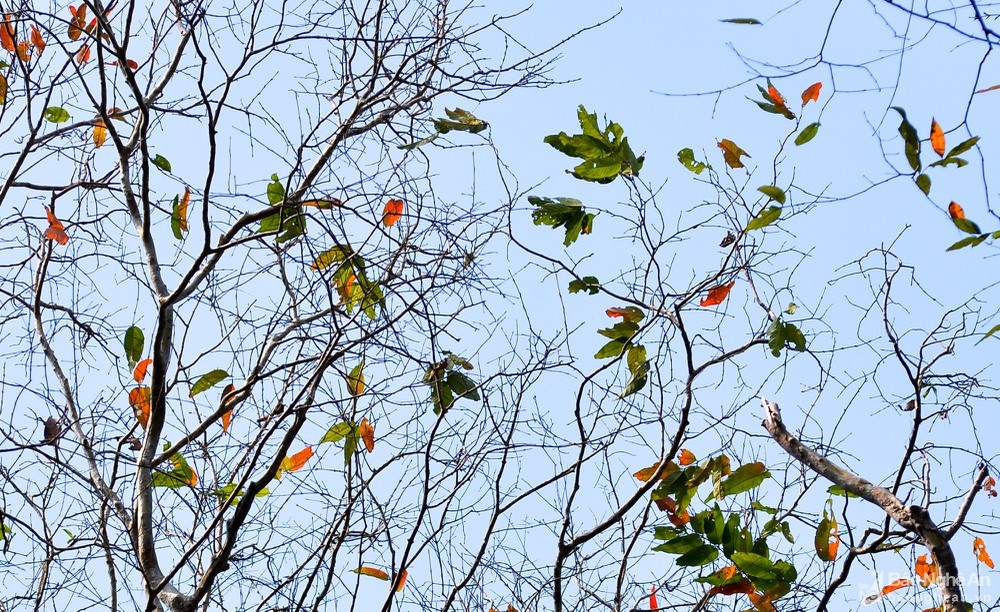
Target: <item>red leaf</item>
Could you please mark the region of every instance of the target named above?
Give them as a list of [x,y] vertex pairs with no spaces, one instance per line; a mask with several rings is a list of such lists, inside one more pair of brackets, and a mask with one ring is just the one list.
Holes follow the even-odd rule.
[[717,286],[709,290],[707,296],[700,301],[700,307],[709,307],[721,304],[728,296],[730,291],[736,282],[732,280],[730,283],[723,285]]
[[940,125],[932,117],[932,123],[930,133],[930,140],[933,151],[941,157],[945,156],[946,146],[945,135]]
[[948,211],[951,219],[966,219],[965,214],[963,209],[961,205],[956,202],[952,201],[948,207]]
[[63,225],[50,209],[46,205],[45,209],[47,217],[50,226],[44,231],[44,237],[54,240],[61,245],[67,244],[70,238],[66,232]]
[[737,582],[713,587],[709,592],[709,596],[720,595],[749,594],[754,592],[754,587],[748,578],[743,578]]
[[656,611],[659,607],[656,595],[657,585],[653,585],[651,588],[651,594],[649,600],[650,610]]
[[395,199],[391,199],[386,203],[383,214],[382,222],[385,227],[390,227],[397,223],[401,217],[404,206],[403,200]]
[[810,101],[818,101],[820,90],[822,86],[822,82],[817,82],[805,89],[801,94],[802,104],[804,106]]
[[[90,58],[91,52],[89,44],[84,44],[79,50],[76,56],[76,62],[82,65],[86,63]],[[96,133],[96,127],[95,130]]]
[[973,546],[974,552],[978,561],[980,561],[990,569],[994,569],[994,563],[988,553],[983,539],[979,537],[974,539]]
[[153,360],[151,359],[144,359],[138,363],[135,369],[133,375],[135,382],[140,383],[143,381],[147,373],[148,367],[152,364]]
[[990,497],[997,497],[998,493],[995,489],[996,483],[995,479],[992,477],[988,477],[988,479],[984,482],[983,486],[983,490],[987,492]]
[[69,9],[72,15],[68,30],[68,35],[71,41],[75,41],[79,39],[83,32],[84,24],[86,23],[87,7],[85,3],[81,3],[79,8],[70,5]]

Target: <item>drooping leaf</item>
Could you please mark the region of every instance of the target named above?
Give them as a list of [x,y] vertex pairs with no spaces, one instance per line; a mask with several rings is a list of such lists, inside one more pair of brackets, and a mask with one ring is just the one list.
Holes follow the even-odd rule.
[[170,461],[174,468],[169,472],[158,471],[153,473],[152,478],[152,486],[169,488],[194,487],[198,481],[198,476],[194,469],[189,465],[184,457],[178,453],[176,453],[170,457]]
[[898,131],[904,140],[904,147],[905,155],[910,166],[914,172],[919,172],[921,168],[920,155],[920,140],[914,127],[908,120],[905,111],[899,107],[892,107],[902,118]]
[[705,297],[701,299],[700,304],[701,307],[709,307],[721,304],[728,296],[736,281],[731,281],[731,282],[711,288]]
[[754,18],[729,18],[720,20],[721,22],[726,23],[738,24],[747,25],[763,25],[760,21]]
[[404,587],[408,576],[408,572],[404,569],[399,575],[397,581],[396,592],[400,592]]
[[399,199],[389,199],[385,206],[382,218],[382,222],[385,227],[390,227],[397,223],[402,216],[404,205],[404,201]]
[[747,152],[742,149],[732,141],[727,139],[723,139],[716,144],[723,152],[725,162],[730,168],[735,169],[745,167],[740,158],[743,156],[751,157]]
[[363,566],[351,571],[357,574],[373,577],[385,581],[389,581],[389,574],[382,570],[371,566]]
[[140,386],[133,389],[129,392],[129,403],[133,410],[133,413],[143,428],[147,428],[151,410],[151,389],[147,386]]
[[108,135],[108,131],[103,119],[95,119],[93,123],[93,129],[92,138],[96,147],[99,148],[103,145],[106,140]]
[[1000,324],[997,324],[988,331],[977,343],[981,342],[994,335],[1000,331]]
[[926,174],[922,173],[916,177],[915,181],[917,185],[925,195],[929,195],[931,187],[931,181],[930,177]]
[[75,57],[77,63],[81,65],[86,63],[90,60],[91,54],[91,48],[89,44],[85,44],[80,47]]
[[801,95],[802,104],[803,108],[809,101],[814,101],[818,102],[819,97],[822,86],[822,82],[818,82],[811,85],[804,90]]
[[16,55],[21,61],[25,63],[29,62],[32,52],[32,48],[30,40],[25,40],[17,43],[17,48]]
[[447,372],[446,381],[452,392],[454,392],[456,399],[461,398],[466,398],[475,401],[480,401],[481,399],[476,383],[469,377],[463,373],[455,370]]
[[578,239],[581,234],[591,234],[595,215],[586,212],[581,202],[573,198],[559,197],[553,199],[534,196],[528,196],[528,201],[537,208],[532,213],[534,225],[547,225],[553,228],[565,227],[565,233],[564,246],[569,246]]
[[[220,403],[222,407],[230,404],[232,400],[226,400],[227,396],[235,390],[235,386],[231,383],[224,388],[220,398]],[[231,421],[233,409],[231,408],[224,412],[221,417],[221,422],[224,432],[228,433],[229,428]]]
[[375,445],[375,431],[373,426],[366,417],[360,421],[358,428],[360,437],[368,453],[372,453]]
[[209,389],[229,376],[227,371],[220,369],[215,369],[201,376],[192,386],[188,397],[193,397]]
[[801,146],[811,141],[818,133],[820,123],[814,122],[806,126],[796,137],[794,141],[796,146]]
[[15,46],[16,36],[14,28],[11,22],[11,14],[5,14],[2,22],[0,22],[0,48],[10,52],[15,52]]
[[70,114],[66,109],[56,106],[45,108],[43,115],[46,120],[52,123],[56,123],[57,124],[66,122],[70,120]]
[[995,566],[993,561],[987,551],[984,540],[980,537],[975,537],[973,544],[973,549],[977,560],[985,565],[990,569],[994,569]]
[[945,156],[946,146],[945,135],[942,128],[933,117],[930,132],[930,141],[933,151],[941,157]]
[[60,220],[55,215],[48,206],[45,206],[46,215],[49,224],[43,235],[46,238],[53,240],[60,245],[66,245],[70,238]]
[[79,39],[83,32],[86,23],[87,9],[86,3],[81,3],[79,7],[69,6],[72,17],[69,24],[68,31],[68,35],[71,41],[75,41]]
[[190,188],[185,185],[185,190],[182,196],[174,198],[172,209],[171,222],[171,227],[175,238],[179,240],[183,238],[183,232],[188,232],[188,211],[190,199]]
[[657,585],[653,584],[651,588],[651,592],[649,600],[649,607],[651,611],[657,611],[659,608],[659,606],[656,595]]
[[353,397],[357,397],[364,393],[365,387],[365,378],[363,370],[366,361],[363,358],[362,361],[351,369],[345,380],[348,393]]
[[153,360],[151,359],[144,359],[137,364],[134,370],[133,375],[134,380],[138,383],[142,383],[147,373],[148,367],[152,364]]
[[684,148],[678,152],[678,161],[687,169],[697,175],[707,169],[711,169],[711,166],[706,163],[699,161],[695,159],[693,150],[690,148]]
[[5,104],[8,91],[8,82],[6,78],[3,74],[0,74],[0,106]]
[[30,27],[30,41],[40,56],[43,52],[46,46],[46,42],[41,33],[36,25],[32,24]]
[[171,163],[166,158],[159,154],[156,154],[152,161],[153,164],[165,172],[171,172],[172,168]]
[[786,193],[780,188],[774,185],[760,186],[757,190],[766,195],[771,199],[778,202],[780,204],[784,204],[786,200]]
[[[650,371],[650,365],[648,361],[642,360],[636,367],[630,368],[631,375],[625,386],[618,396],[618,400],[638,392],[646,385],[648,372]],[[641,347],[632,347],[634,349]]]
[[903,578],[899,578],[882,588],[879,593],[866,597],[864,601],[866,605],[874,602],[888,594],[897,590],[911,586],[912,583],[907,579]]
[[600,283],[596,277],[592,276],[585,276],[580,279],[575,279],[569,283],[568,289],[570,293],[576,293],[584,291],[591,295],[595,295],[599,293]]
[[835,516],[824,509],[822,519],[820,520],[816,530],[814,542],[817,555],[820,559],[826,562],[831,562],[836,559],[838,550],[840,544],[839,529]]
[[123,339],[123,343],[126,357],[128,362],[129,369],[134,369],[142,357],[144,350],[144,335],[141,329],[133,325],[126,332]]

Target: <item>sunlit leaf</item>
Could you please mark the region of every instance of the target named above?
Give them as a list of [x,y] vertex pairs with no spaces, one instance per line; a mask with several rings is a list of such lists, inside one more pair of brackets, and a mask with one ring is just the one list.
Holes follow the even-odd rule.
[[710,289],[705,297],[701,299],[700,304],[701,307],[709,307],[721,304],[728,296],[736,281],[732,281],[726,284],[717,286]]
[[801,94],[802,106],[805,106],[810,101],[818,101],[822,84],[821,82],[817,82],[806,88]]
[[348,393],[353,397],[357,397],[364,393],[365,387],[365,377],[363,371],[365,361],[363,358],[362,361],[351,369],[345,380]]
[[157,471],[152,476],[152,487],[180,488],[185,486],[194,487],[198,482],[198,476],[194,469],[190,466],[182,455],[178,454],[174,454],[169,458],[174,469],[169,472],[163,472]]
[[349,247],[337,245],[319,254],[310,266],[314,270],[323,270],[335,264],[339,264],[344,262],[353,254],[353,250]]
[[404,587],[409,573],[405,570],[400,573],[400,574],[397,580],[396,592],[400,592]]
[[636,322],[641,321],[644,317],[644,315],[640,309],[634,306],[630,306],[626,307],[614,307],[606,310],[606,315],[611,318],[622,318],[623,321],[628,322]]
[[162,170],[166,172],[171,172],[172,168],[171,163],[166,158],[159,154],[157,154],[152,161],[153,164]]
[[138,363],[142,358],[144,350],[144,335],[141,329],[136,326],[131,326],[126,332],[123,339],[123,343],[128,364],[130,369],[135,368]]
[[192,386],[188,397],[193,397],[209,389],[229,376],[227,371],[220,369],[215,369],[201,376]]
[[90,60],[91,54],[91,49],[89,44],[83,44],[75,56],[75,58],[78,64],[84,64]]
[[0,106],[5,104],[8,91],[8,82],[6,78],[3,74],[0,74]]
[[359,574],[376,578],[380,580],[387,581],[389,580],[389,574],[380,569],[369,566],[363,566],[353,570],[352,572]]
[[924,554],[919,556],[916,560],[914,572],[918,578],[919,585],[922,587],[927,587],[933,584],[936,584],[939,578],[939,569],[936,563],[933,559],[928,563],[928,555]]
[[786,193],[780,188],[774,185],[760,186],[757,190],[766,195],[771,199],[778,202],[780,204],[784,204],[786,200]]
[[655,611],[659,609],[659,606],[656,595],[657,585],[653,584],[651,588],[651,592],[649,600],[649,607],[651,611]]
[[806,126],[796,137],[794,141],[796,146],[801,146],[811,141],[818,133],[820,125],[818,122],[813,122]]
[[694,464],[696,461],[696,457],[691,451],[686,449],[681,449],[679,457],[678,462],[680,466],[686,466]]
[[986,333],[977,343],[981,342],[994,335],[1000,332],[1000,324],[997,324]]
[[46,215],[49,224],[47,228],[44,232],[44,237],[55,241],[60,245],[66,245],[70,238],[60,220],[55,215],[48,206],[45,206]]
[[988,553],[986,547],[984,540],[980,537],[975,537],[973,544],[974,553],[978,561],[984,564],[990,569],[994,569],[995,565]]
[[545,137],[543,141],[565,154],[585,160],[569,172],[576,178],[603,184],[612,182],[620,175],[627,178],[639,175],[644,160],[643,156],[636,156],[629,144],[622,127],[617,123],[609,122],[604,130],[600,128],[596,114],[587,112],[582,104],[578,110],[578,119],[583,133],[570,136],[564,132]]
[[46,42],[36,25],[32,24],[30,27],[30,39],[31,43],[37,51],[40,57],[46,46]]
[[31,59],[32,49],[31,42],[28,40],[17,43],[17,49],[16,54],[19,59],[23,62],[27,62]]
[[108,131],[103,120],[101,119],[95,119],[93,123],[93,132],[92,137],[93,141],[98,148],[102,146],[107,139]]
[[[229,428],[232,416],[232,408],[229,409],[221,415],[221,422],[224,432],[228,433]],[[220,402],[223,407],[231,402],[233,400],[226,400],[227,396],[235,390],[234,384],[228,384],[224,389],[220,398]]]
[[865,598],[864,602],[866,605],[874,602],[888,594],[897,590],[909,587],[912,583],[907,579],[901,578],[895,580],[881,589],[880,593],[869,596]]
[[373,426],[365,416],[361,421],[358,426],[359,435],[368,453],[373,452],[375,444],[375,431]]
[[311,446],[307,446],[300,451],[284,458],[281,463],[280,470],[284,472],[293,472],[301,469],[312,456],[314,453]]
[[191,192],[189,187],[185,186],[185,190],[182,196],[174,198],[171,217],[171,227],[175,238],[179,240],[183,238],[183,232],[189,231],[187,218]]
[[941,157],[945,155],[946,148],[945,135],[941,127],[936,120],[932,118],[932,122],[930,132],[930,141],[933,151]]
[[723,152],[725,162],[730,168],[735,169],[745,167],[740,158],[743,156],[750,157],[748,153],[742,149],[732,141],[727,139],[724,139],[716,144]]
[[[650,466],[639,470],[633,474],[634,477],[642,482],[647,482],[653,475],[660,464],[657,462]],[[661,479],[672,473],[679,471],[678,465],[672,461],[667,463],[667,466],[661,476]]]
[[151,391],[149,386],[141,386],[133,389],[129,392],[129,403],[133,410],[133,413],[139,422],[143,429],[147,428],[151,410]]
[[352,424],[346,421],[341,421],[330,427],[319,442],[320,444],[327,443],[336,443],[343,439],[350,434],[353,428]]
[[952,220],[965,219],[965,215],[964,210],[961,205],[953,201],[949,204],[948,209],[949,215]]
[[726,479],[722,481],[721,488],[722,496],[728,496],[744,492],[757,487],[766,479],[771,477],[770,473],[762,462],[755,462],[743,465],[732,471]]
[[404,201],[399,199],[389,199],[385,206],[382,218],[382,222],[385,227],[390,227],[396,224],[401,219],[404,206]]
[[690,148],[684,148],[678,152],[678,161],[687,169],[697,175],[706,169],[711,169],[711,166],[706,163],[699,161],[695,159],[693,150]]
[[148,367],[153,363],[153,359],[144,359],[137,364],[134,370],[133,375],[134,380],[138,383],[142,383],[147,373]]
[[64,108],[56,106],[52,106],[45,109],[43,116],[46,120],[52,123],[63,123],[70,120],[70,113]]
[[822,519],[820,520],[815,533],[815,549],[818,557],[825,562],[831,562],[836,559],[838,550],[840,544],[839,529],[835,516],[824,509]]
[[[998,492],[995,487],[996,487],[996,480],[990,475],[984,483],[982,487],[983,490],[986,491],[989,497],[998,497]],[[1000,329],[1000,326],[998,326],[994,329]]]

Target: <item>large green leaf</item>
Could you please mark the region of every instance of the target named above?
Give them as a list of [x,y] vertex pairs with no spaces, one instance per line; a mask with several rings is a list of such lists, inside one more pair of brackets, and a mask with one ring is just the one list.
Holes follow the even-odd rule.
[[123,341],[125,352],[129,367],[129,369],[134,369],[138,362],[142,360],[144,349],[144,335],[141,329],[136,326],[131,326],[125,333]]
[[227,371],[220,369],[215,369],[203,375],[195,382],[190,391],[189,397],[193,397],[207,390],[228,377],[230,376]]
[[588,113],[582,104],[578,110],[578,119],[583,133],[570,136],[564,132],[545,137],[544,141],[566,155],[585,160],[570,173],[580,179],[600,183],[609,183],[619,176],[629,177],[638,175],[643,163],[643,157],[637,157],[631,148],[621,126],[613,122],[609,122],[607,128],[600,130],[596,114]]
[[581,234],[591,234],[595,215],[586,212],[581,202],[573,198],[559,197],[553,199],[534,196],[528,196],[528,201],[537,208],[531,213],[535,225],[547,225],[553,228],[565,227],[565,234],[564,245],[569,246],[578,239]]
[[919,137],[914,127],[908,120],[905,111],[899,107],[892,107],[902,118],[898,131],[904,140],[904,145],[905,155],[910,166],[915,173],[921,171],[920,150],[921,145]]
[[761,210],[753,219],[751,219],[744,230],[744,233],[763,228],[775,222],[780,218],[782,211],[782,207],[771,206]]
[[818,132],[820,125],[817,121],[806,126],[796,137],[794,141],[795,145],[798,146],[804,145],[814,139]]
[[722,495],[727,496],[747,491],[757,487],[767,478],[771,477],[770,473],[761,461],[748,464],[742,465],[731,473],[721,484]]

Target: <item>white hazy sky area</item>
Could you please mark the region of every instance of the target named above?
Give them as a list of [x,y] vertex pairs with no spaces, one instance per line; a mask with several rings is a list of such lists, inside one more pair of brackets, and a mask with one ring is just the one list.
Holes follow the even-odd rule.
[[[505,199],[490,149],[476,146],[488,135],[521,189],[535,195],[575,197],[597,214],[593,232],[564,249],[561,231],[531,224],[531,206],[522,197],[511,230],[525,245],[607,282],[630,278],[644,256],[625,233],[628,193],[622,178],[609,185],[584,184],[563,172],[577,163],[541,141],[548,133],[578,133],[577,105],[622,125],[635,152],[646,156],[640,179],[657,191],[655,206],[671,239],[657,256],[667,283],[682,292],[717,271],[727,251],[717,245],[731,228],[715,215],[720,193],[677,163],[677,151],[688,146],[719,173],[732,194],[739,189],[755,211],[767,204],[757,188],[776,181],[790,196],[780,223],[751,237],[775,255],[762,263],[783,279],[794,268],[790,288],[761,285],[775,313],[794,301],[799,310],[787,318],[800,325],[815,356],[787,353],[776,359],[763,347],[699,381],[697,435],[684,445],[703,459],[733,440],[741,459],[782,468],[788,459],[761,427],[760,393],[781,404],[788,427],[841,450],[837,459],[879,485],[895,474],[911,423],[899,407],[909,395],[897,362],[887,355],[878,303],[873,302],[882,261],[871,249],[887,247],[909,267],[898,280],[898,305],[892,310],[908,350],[915,350],[928,331],[972,298],[980,300],[979,333],[999,322],[991,245],[946,254],[946,248],[964,236],[949,221],[947,203],[955,199],[986,232],[1000,226],[990,207],[997,195],[990,175],[1000,154],[1000,134],[994,127],[1000,91],[972,96],[972,91],[1000,83],[1000,64],[945,26],[912,20],[885,1],[801,2],[629,2],[619,8],[602,2],[541,1],[505,28],[534,52],[579,30],[613,17],[563,45],[549,77],[565,83],[545,89],[526,89],[477,105],[460,98],[439,100],[433,116],[458,105],[491,124],[486,135],[453,133],[424,148],[441,200],[497,206]],[[605,341],[596,330],[613,325],[604,310],[622,304],[605,295],[567,294],[570,276],[497,239],[475,259],[512,299],[490,303],[453,349],[474,359],[478,372],[496,371],[505,353],[502,338],[529,329],[552,338],[573,332],[563,350],[587,374],[600,364],[591,357]],[[942,490],[963,495],[981,457],[996,459],[997,405],[969,402],[975,413],[963,407],[923,431],[949,463],[928,459],[925,467]],[[950,147],[975,134],[983,137],[966,168],[931,168],[931,197],[925,197],[908,176],[894,105],[903,107],[922,138],[927,138],[932,116],[944,127]],[[605,464],[618,471],[613,490],[595,488],[592,514],[574,517],[581,532],[602,518],[613,500],[635,490],[632,472],[654,463],[661,441],[632,437]],[[862,559],[831,605],[834,610],[859,610],[870,585],[909,575],[919,549],[908,545],[894,554]],[[738,333],[767,323],[742,277],[738,276],[727,302],[688,319],[711,342],[726,344],[727,320]],[[553,529],[563,498],[549,491],[505,519],[515,528],[538,521],[540,527],[524,532],[524,558],[548,565],[554,555]],[[573,429],[572,412],[579,381],[563,373],[542,379],[529,392],[538,411],[556,431]],[[961,533],[953,541],[968,600],[993,603],[1000,591],[989,583],[996,575],[974,560],[971,534]],[[795,122],[759,110],[756,73],[770,75],[804,125],[816,121],[822,125],[812,143],[794,146]],[[961,342],[944,367],[993,385],[996,338],[975,346],[975,338]],[[249,152],[234,138],[231,171],[239,185],[285,171],[267,151]],[[630,566],[631,579],[644,585],[629,605],[648,610],[648,587],[672,574],[672,556],[656,552]],[[400,610],[421,610],[421,580],[441,580],[440,570],[421,558],[395,602]],[[969,520],[1000,559],[995,500],[981,496]],[[935,606],[936,591],[913,587],[890,595],[870,608],[918,610]],[[362,580],[359,601],[331,600],[327,610],[366,610],[364,598],[383,604],[386,583]],[[798,491],[782,494],[781,482],[799,477],[779,470],[759,491],[760,502],[774,507],[793,501]],[[535,482],[560,460],[526,448],[520,468],[526,482]],[[186,157],[182,134],[162,143],[177,176],[201,176]],[[746,169],[728,170],[715,143],[727,137],[749,153]],[[628,400],[641,415],[675,407],[676,398],[642,393]],[[794,559],[800,575],[834,577],[837,566],[803,553]],[[624,364],[601,381],[613,392],[601,404],[613,419],[614,393],[628,380]],[[811,518],[822,511],[827,483],[818,483],[799,504]],[[792,520],[796,551],[810,551],[815,523]],[[864,521],[880,517],[852,499],[848,507],[858,535]],[[518,10],[511,2],[486,2],[471,19]],[[651,348],[651,356],[665,377],[684,363]],[[306,496],[282,509],[276,520],[311,514]],[[822,81],[820,99],[799,111],[801,90]],[[324,445],[318,460],[339,469],[340,449]],[[932,508],[932,517],[942,521],[954,514],[959,499]],[[951,12],[941,3],[940,21],[964,25],[969,15]],[[313,445],[329,424],[314,423],[302,442]],[[721,23],[722,18],[756,17],[760,26]],[[481,517],[471,517],[467,529],[474,549]],[[384,567],[387,559],[368,552],[363,562]],[[707,426],[710,415],[728,415],[740,408],[715,427]],[[720,609],[750,606],[733,598]],[[924,165],[936,158],[924,142]],[[776,537],[775,554],[791,549]],[[680,390],[663,380],[665,393]],[[839,516],[845,501],[833,498]]]

